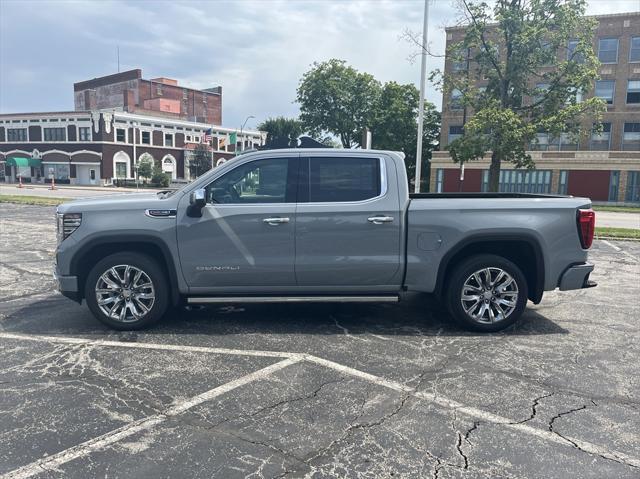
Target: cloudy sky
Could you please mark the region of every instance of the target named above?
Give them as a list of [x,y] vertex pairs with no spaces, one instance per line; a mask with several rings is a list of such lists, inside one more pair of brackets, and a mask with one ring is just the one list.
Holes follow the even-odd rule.
[[[145,79],[163,76],[177,79],[185,86],[201,88],[223,85],[223,125],[238,128],[246,116],[255,115],[247,126],[252,127],[270,115],[296,116],[295,90],[301,76],[313,62],[336,58],[344,59],[358,69],[369,72],[382,81],[419,82],[419,60],[412,64],[408,59],[416,49],[401,37],[405,30],[421,31],[424,0],[320,0],[278,0],[197,1],[153,0],[106,1],[0,0],[0,113],[73,109],[73,82],[117,72],[116,49],[120,48],[120,70],[142,68]],[[452,0],[431,0],[429,40],[434,53],[444,50],[444,26],[455,23],[456,13]],[[590,0],[588,14],[617,13],[640,10],[640,0]],[[427,98],[440,106],[439,93],[429,84]],[[429,58],[428,70],[440,67],[441,59]]]

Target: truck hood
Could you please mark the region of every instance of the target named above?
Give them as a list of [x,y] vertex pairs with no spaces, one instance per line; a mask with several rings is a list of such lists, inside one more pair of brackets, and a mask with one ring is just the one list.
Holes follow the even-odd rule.
[[81,213],[86,211],[101,210],[123,210],[139,208],[174,208],[180,195],[174,194],[168,198],[164,198],[156,193],[126,193],[122,194],[109,195],[86,198],[79,199],[59,205],[57,211],[60,213]]

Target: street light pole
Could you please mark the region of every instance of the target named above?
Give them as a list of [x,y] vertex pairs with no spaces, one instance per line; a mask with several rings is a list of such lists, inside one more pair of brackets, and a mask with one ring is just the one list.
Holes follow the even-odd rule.
[[252,115],[251,115],[247,117],[243,123],[240,129],[240,135],[242,144],[242,148],[241,151],[244,151],[245,141],[243,135],[243,131],[245,126],[249,119],[256,118]]
[[424,103],[425,91],[426,69],[426,55],[428,32],[429,0],[425,0],[423,24],[422,49],[421,54],[421,70],[420,91],[417,140],[415,179],[414,192],[419,194],[421,185],[422,161],[423,128],[424,118]]
[[139,189],[138,172],[138,168],[136,152],[136,127],[137,123],[134,121],[133,123],[132,121],[133,139],[133,162],[134,170],[136,185],[136,189]]

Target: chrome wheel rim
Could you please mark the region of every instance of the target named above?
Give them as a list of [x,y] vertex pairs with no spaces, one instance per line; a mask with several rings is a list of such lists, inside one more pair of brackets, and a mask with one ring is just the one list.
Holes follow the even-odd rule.
[[155,301],[155,291],[153,283],[148,275],[142,269],[129,265],[117,265],[108,269],[98,278],[95,288],[95,293],[98,306],[103,313],[109,318],[124,323],[135,322],[145,317],[152,308]]
[[504,320],[510,316],[516,308],[518,300],[518,287],[514,278],[505,270],[495,267],[487,267],[479,270],[471,274],[464,283],[461,294],[461,303],[465,312],[470,318],[479,323],[489,324]]

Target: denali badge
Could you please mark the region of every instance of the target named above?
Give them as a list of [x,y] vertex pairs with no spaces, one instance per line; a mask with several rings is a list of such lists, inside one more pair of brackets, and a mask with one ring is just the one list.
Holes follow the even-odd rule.
[[237,271],[241,268],[238,266],[197,266],[196,269],[198,271]]

